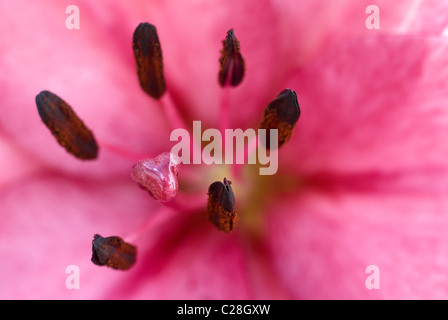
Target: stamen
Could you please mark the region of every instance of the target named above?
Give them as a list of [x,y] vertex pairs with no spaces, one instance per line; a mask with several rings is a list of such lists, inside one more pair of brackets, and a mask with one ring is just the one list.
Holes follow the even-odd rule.
[[[285,89],[279,93],[277,97],[265,109],[263,118],[260,124],[260,129],[266,129],[268,137],[269,135],[269,129],[278,129],[278,147],[280,147],[291,138],[294,128],[299,118],[301,113],[297,99],[296,91],[289,89]],[[270,139],[266,139],[266,148],[270,149]]]
[[92,133],[85,125],[82,120],[78,117],[69,104],[56,95],[48,91],[42,91],[37,95],[35,99],[39,115],[44,123],[55,137],[60,145],[64,147],[67,151],[76,157],[83,160],[96,159],[98,155],[98,146]]
[[156,28],[152,25],[148,23],[140,23],[134,32],[133,39],[133,51],[137,66],[137,71],[140,84],[143,90],[151,96],[156,99],[160,98],[164,93],[166,88],[163,70],[163,64],[161,47]]
[[171,95],[168,90],[160,100],[159,100],[164,109],[166,119],[173,129],[182,128],[187,129],[187,126],[171,96]]
[[223,182],[217,181],[211,184],[208,191],[208,198],[207,209],[209,214],[209,218],[212,223],[214,223],[217,228],[225,232],[230,232],[235,228],[237,223],[239,219],[236,213],[235,208],[235,200],[232,188],[231,187],[231,182],[224,178]]
[[221,97],[220,110],[218,116],[218,121],[220,130],[222,135],[224,136],[225,134],[225,129],[229,128],[230,126],[230,112],[231,108],[229,86],[225,86],[227,87],[224,87],[221,93]]
[[92,254],[91,261],[95,264],[101,266],[105,265],[114,269],[126,270],[133,266],[136,260],[137,251],[136,247],[123,241],[120,237],[114,236],[104,238],[97,234],[95,234],[92,243]]
[[99,140],[98,139],[98,143],[101,148],[122,158],[124,158],[132,162],[136,162],[143,158],[150,156],[148,153],[140,152],[136,152],[126,149],[126,147],[117,146],[105,141]]
[[220,85],[224,87],[228,84],[232,86],[236,86],[241,83],[244,76],[245,70],[245,62],[240,52],[240,44],[234,34],[233,29],[230,29],[227,33],[226,39],[223,42],[223,48],[221,52],[221,56],[219,60],[220,64],[220,68],[218,78]]
[[177,177],[180,163],[181,163],[179,158],[169,152],[165,152],[152,159],[144,159],[137,162],[132,168],[131,178],[138,184],[140,188],[148,192],[151,196],[160,201],[166,202],[171,200],[176,196],[178,189],[178,182]]
[[166,206],[162,206],[153,211],[147,216],[145,221],[137,228],[133,230],[127,235],[124,237],[127,241],[134,242],[140,239],[145,235],[151,232],[151,230],[156,230],[162,225],[175,218],[178,213],[177,211],[170,208]]

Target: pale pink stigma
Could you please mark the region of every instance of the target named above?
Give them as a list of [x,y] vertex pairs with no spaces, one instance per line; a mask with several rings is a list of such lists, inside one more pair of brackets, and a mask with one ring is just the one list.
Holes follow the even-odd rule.
[[143,189],[147,191],[157,200],[166,202],[171,200],[176,196],[178,189],[178,182],[177,177],[180,163],[180,159],[176,156],[168,152],[165,152],[152,159],[144,159],[137,162],[132,168],[131,178]]

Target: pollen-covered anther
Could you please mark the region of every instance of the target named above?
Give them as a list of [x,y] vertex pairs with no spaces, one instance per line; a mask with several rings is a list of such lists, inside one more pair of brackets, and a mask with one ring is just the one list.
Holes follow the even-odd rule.
[[220,68],[218,76],[219,83],[223,87],[229,84],[232,86],[236,86],[241,83],[245,73],[245,62],[240,52],[240,43],[236,37],[232,28],[227,33],[225,40],[223,40],[223,48],[221,51],[221,56],[219,60],[220,64]]
[[163,63],[161,46],[156,28],[154,25],[147,23],[140,23],[134,32],[133,37],[133,48],[134,56],[136,61],[138,78],[142,89],[151,96],[156,99],[160,98],[164,93],[166,89],[163,68]]
[[44,123],[55,137],[60,145],[64,147],[67,151],[79,159],[86,160],[96,159],[98,155],[98,146],[92,132],[87,127],[83,122],[76,114],[70,105],[58,96],[48,91],[42,91],[37,95],[35,99],[39,115]]
[[130,268],[134,265],[136,260],[137,248],[133,245],[126,242],[121,237],[113,236],[104,238],[97,234],[95,234],[92,243],[92,254],[91,261],[95,264],[101,266],[107,266],[114,269],[122,270],[126,270]]
[[160,201],[165,202],[172,200],[177,195],[178,187],[178,181],[177,179],[179,168],[181,161],[177,156],[169,152],[165,152],[154,158],[143,159],[137,162],[132,168],[131,177],[138,185],[142,189],[148,192],[151,196]]
[[209,219],[220,231],[229,232],[235,229],[239,219],[235,209],[235,197],[231,186],[231,182],[224,178],[223,182],[217,181],[211,184],[208,191],[208,197],[207,210],[209,215]]
[[[266,129],[268,133],[270,129],[278,129],[278,146],[279,148],[287,142],[291,137],[295,126],[299,118],[301,113],[297,98],[296,91],[289,89],[285,89],[280,92],[276,98],[265,108],[263,118],[260,124],[260,129]],[[266,148],[270,150],[270,140],[266,139]]]

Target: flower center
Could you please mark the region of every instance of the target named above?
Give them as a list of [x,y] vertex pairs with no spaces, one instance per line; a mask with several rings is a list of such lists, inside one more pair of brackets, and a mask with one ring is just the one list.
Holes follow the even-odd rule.
[[232,185],[235,193],[237,210],[240,214],[240,220],[239,227],[245,232],[255,235],[260,235],[260,232],[263,230],[264,218],[263,212],[265,212],[267,207],[273,205],[282,199],[283,196],[294,193],[303,183],[294,177],[280,173],[273,175],[259,175],[258,166],[244,166],[244,170],[241,174],[244,180],[235,180],[235,183]]
[[[199,191],[209,198],[201,203],[199,211],[207,213],[210,221],[221,231],[228,232],[235,230],[239,221],[243,229],[252,233],[258,233],[261,228],[263,209],[283,193],[293,190],[299,186],[297,180],[280,175],[260,175],[260,166],[265,165],[259,158],[259,163],[247,165],[241,164],[195,166],[201,172],[193,179],[182,171],[179,159],[169,151],[154,158],[143,159],[133,166],[131,175],[139,187],[149,192],[153,198],[175,208],[184,208],[191,204],[181,195]],[[141,23],[135,30],[133,38],[133,49],[140,85],[145,92],[161,103],[172,126],[187,128],[167,90],[163,70],[162,51],[156,28],[148,23]],[[35,98],[39,114],[45,124],[63,147],[79,159],[96,159],[98,152],[98,146],[92,133],[76,115],[70,106],[59,97],[47,91],[43,91]],[[296,93],[290,89],[285,89],[266,107],[260,123],[260,129],[271,133],[270,137],[275,136],[277,140],[266,139],[262,145],[255,139],[248,141],[247,158],[257,147],[265,148],[266,155],[274,153],[290,139],[300,114]],[[235,35],[234,31],[230,28],[224,41],[219,64],[218,81],[225,91],[222,97],[220,115],[219,132],[227,131],[230,107],[228,96],[229,87],[236,87],[242,82],[245,72],[245,62],[240,51],[240,44]],[[95,234],[92,246],[92,262],[98,265],[106,265],[112,268],[126,270],[135,263],[136,247],[116,236],[104,238]],[[192,149],[201,148],[201,144],[193,142]]]

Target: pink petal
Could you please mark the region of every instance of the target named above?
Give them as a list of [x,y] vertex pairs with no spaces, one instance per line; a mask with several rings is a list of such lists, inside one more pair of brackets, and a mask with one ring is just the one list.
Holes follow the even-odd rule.
[[[386,0],[361,0],[357,1],[345,0],[334,2],[329,2],[324,0],[294,1],[275,0],[274,3],[281,18],[278,22],[279,26],[279,33],[286,35],[281,38],[280,46],[285,50],[288,57],[288,64],[302,64],[317,54],[325,51],[342,40],[363,37],[374,37],[380,34],[407,34],[405,33],[440,35],[442,31],[448,24],[448,15],[445,2],[440,0],[423,1],[419,0],[390,1]],[[374,5],[378,7],[380,15],[380,29],[371,30],[366,28],[366,20],[372,13],[366,13],[367,6]]]
[[441,35],[448,26],[448,2],[441,0],[427,0],[423,1],[420,1],[420,5],[416,8],[414,13],[407,23],[408,32],[412,33],[416,33],[428,35]]
[[370,39],[343,43],[319,58],[306,68],[297,71],[285,85],[296,89],[302,114],[291,140],[279,154],[279,170],[287,169],[306,176],[321,173],[349,174],[375,172],[389,173],[398,172],[434,172],[438,170],[446,171],[446,160],[448,156],[448,149],[445,142],[448,135],[446,104],[448,100],[448,43],[440,38],[390,37],[379,37]]
[[[4,299],[97,299],[103,295],[105,287],[127,277],[126,273],[104,267],[95,266],[90,260],[93,235],[97,233],[106,236],[118,235],[126,240],[128,234],[132,233],[152,214],[158,210],[157,202],[148,200],[147,195],[135,191],[135,186],[130,179],[125,181],[87,182],[82,179],[68,179],[48,173],[28,178],[24,181],[19,181],[0,194],[0,203],[2,203],[2,222],[0,229],[3,244],[0,249],[1,256],[6,257],[0,267],[3,277],[0,289],[0,297]],[[66,283],[66,267],[73,264],[80,268],[80,290],[67,290]],[[136,265],[140,263],[138,255]]]
[[[446,271],[448,256],[446,225],[448,221],[448,202],[445,194],[412,194],[405,192],[383,193],[374,192],[344,191],[324,192],[314,189],[302,189],[300,194],[283,200],[283,202],[270,209],[266,226],[269,244],[276,271],[294,297],[300,299],[446,299],[448,295],[448,279]],[[379,289],[367,289],[366,282],[371,273],[365,273],[369,264],[379,267]]]
[[[2,132],[27,153],[60,170],[99,176],[110,176],[112,171],[125,174],[137,155],[159,153],[163,151],[169,138],[169,128],[158,103],[147,97],[138,84],[131,44],[133,30],[137,23],[120,4],[96,4],[79,1],[81,24],[79,30],[67,30],[65,20],[69,15],[65,13],[66,5],[56,0],[37,5],[18,1],[3,8],[3,12],[10,12],[2,17],[0,25],[4,30],[10,30],[2,37],[3,51],[0,59],[2,91],[2,115],[0,122]],[[100,145],[99,160],[88,163],[75,159],[56,143],[55,139],[39,118],[34,100],[36,95],[43,89],[52,91],[68,102],[95,135]]]
[[121,283],[112,285],[110,290],[106,290],[106,299],[185,299],[189,300],[204,299],[251,299],[250,290],[248,285],[243,253],[239,242],[237,232],[231,235],[225,234],[216,229],[208,220],[205,211],[198,213],[185,213],[149,229],[145,236],[140,240],[141,247],[140,263],[129,274],[129,278],[121,280]]
[[24,179],[42,169],[42,164],[32,158],[8,139],[0,135],[0,154],[2,155],[1,164],[1,168],[0,189],[7,187],[10,183],[13,184],[17,181]]

